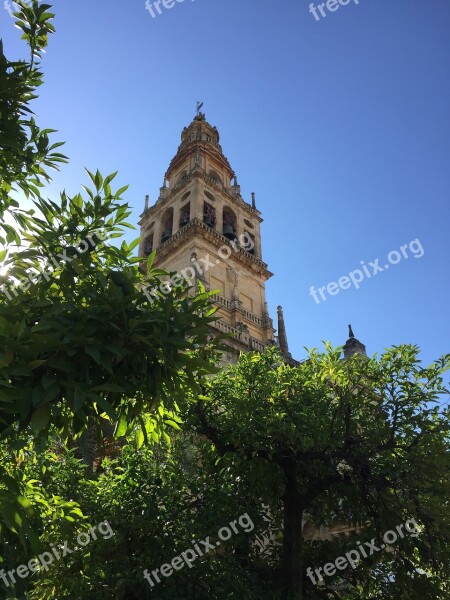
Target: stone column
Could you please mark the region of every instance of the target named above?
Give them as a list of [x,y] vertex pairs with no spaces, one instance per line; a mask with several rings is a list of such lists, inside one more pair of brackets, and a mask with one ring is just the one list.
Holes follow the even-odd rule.
[[216,214],[216,223],[215,230],[222,235],[223,235],[223,208],[224,204],[221,200],[217,200],[214,204],[214,206]]
[[180,229],[179,225],[180,213],[180,200],[178,199],[176,200],[175,200],[172,206],[173,206],[173,218],[172,235],[173,235]]

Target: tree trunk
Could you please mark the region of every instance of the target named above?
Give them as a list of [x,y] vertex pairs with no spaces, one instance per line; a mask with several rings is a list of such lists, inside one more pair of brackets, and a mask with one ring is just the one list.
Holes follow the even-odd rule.
[[302,583],[303,576],[302,571],[302,556],[303,546],[302,525],[303,509],[301,505],[301,498],[297,485],[295,464],[292,460],[284,469],[286,480],[285,492],[283,498],[283,551],[284,557],[283,574],[283,578],[285,582],[285,600],[302,600],[303,596]]

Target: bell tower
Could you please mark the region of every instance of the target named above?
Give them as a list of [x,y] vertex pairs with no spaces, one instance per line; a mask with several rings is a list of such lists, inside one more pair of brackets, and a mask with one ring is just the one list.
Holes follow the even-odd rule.
[[197,114],[189,126],[183,129],[179,147],[167,170],[157,201],[150,207],[148,198],[140,221],[141,241],[139,256],[147,257],[153,250],[157,251],[154,265],[172,272],[192,274],[193,282],[200,279],[208,290],[219,290],[212,298],[218,309],[216,316],[218,320],[213,326],[217,331],[234,334],[233,339],[227,340],[229,351],[226,361],[235,362],[240,352],[251,350],[263,351],[267,346],[275,344],[273,323],[268,313],[264,284],[272,275],[263,261],[260,234],[261,214],[256,207],[255,193],[249,203],[242,198],[237,178],[219,144],[219,133],[216,127],[210,125],[198,108]]

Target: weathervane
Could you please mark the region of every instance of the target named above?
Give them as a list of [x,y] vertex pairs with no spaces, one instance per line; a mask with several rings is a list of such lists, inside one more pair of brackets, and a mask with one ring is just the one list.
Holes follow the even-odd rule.
[[204,103],[199,101],[197,101],[196,110],[197,116],[201,115],[200,114],[200,110],[203,106]]

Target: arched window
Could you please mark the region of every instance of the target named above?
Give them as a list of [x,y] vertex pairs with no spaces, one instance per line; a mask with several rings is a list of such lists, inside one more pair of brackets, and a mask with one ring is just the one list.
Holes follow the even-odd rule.
[[255,255],[256,251],[255,244],[255,237],[246,230],[244,232],[245,237],[245,241],[244,248],[249,253],[253,255]]
[[210,170],[209,175],[210,180],[217,185],[222,185],[222,181],[220,176],[214,170]]
[[190,202],[189,202],[183,206],[180,210],[180,216],[179,227],[181,228],[185,226],[190,220]]
[[215,207],[205,201],[204,203],[203,216],[203,222],[207,225],[212,228],[214,228],[216,223],[216,214]]
[[183,182],[187,177],[187,171],[184,171],[178,176],[176,184],[177,185]]
[[173,207],[169,207],[165,212],[162,218],[162,222],[163,226],[162,230],[161,243],[163,243],[169,239],[172,235],[173,227]]
[[223,235],[230,240],[236,240],[237,230],[237,220],[236,215],[233,210],[228,207],[229,206],[224,206],[223,211]]
[[143,252],[144,256],[147,257],[152,253],[153,249],[153,242],[154,236],[153,232],[147,236],[144,241]]

